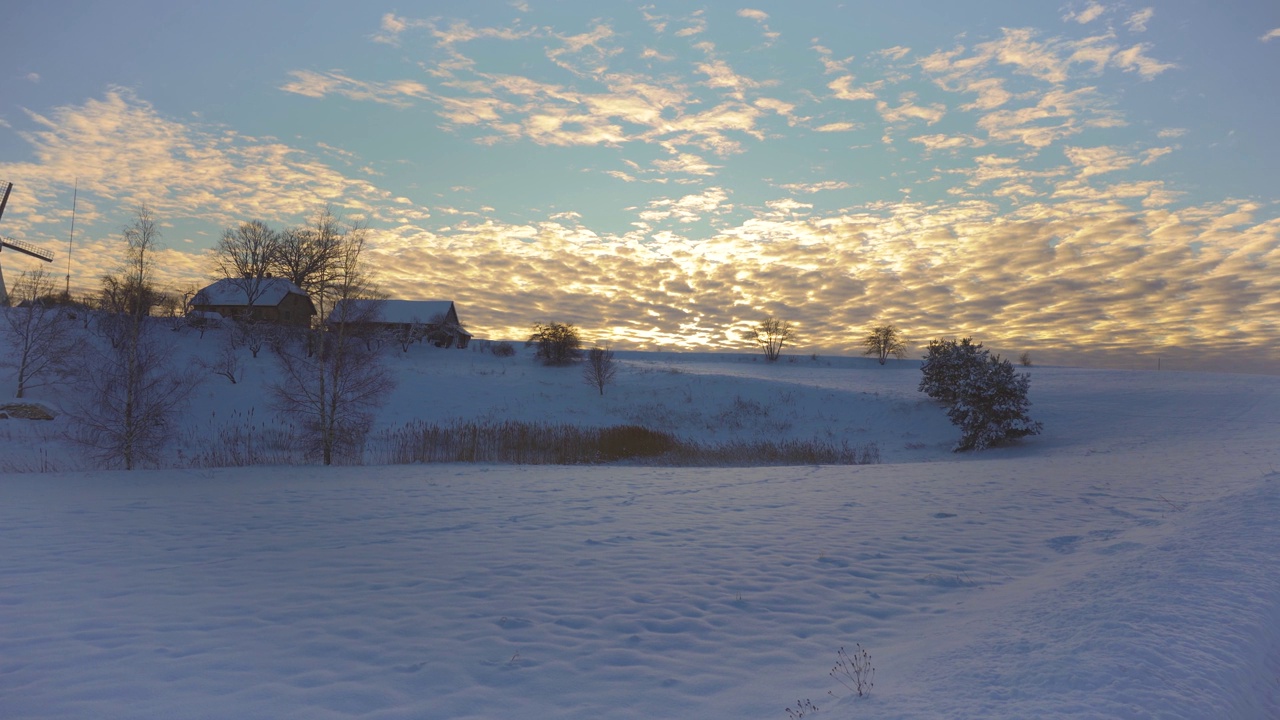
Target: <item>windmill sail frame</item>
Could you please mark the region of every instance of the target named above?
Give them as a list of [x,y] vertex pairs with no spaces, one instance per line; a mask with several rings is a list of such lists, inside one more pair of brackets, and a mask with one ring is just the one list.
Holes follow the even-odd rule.
[[52,262],[54,257],[52,252],[44,250],[34,244],[7,237],[0,237],[0,252],[4,249],[14,250],[20,252],[47,262]]
[[[0,252],[9,249],[34,257],[45,262],[52,262],[54,257],[52,252],[47,251],[34,244],[7,237],[0,236]],[[2,217],[13,186],[12,182],[6,182],[2,198],[0,198],[0,217]],[[0,268],[0,307],[8,306],[8,296],[4,281],[2,268]]]

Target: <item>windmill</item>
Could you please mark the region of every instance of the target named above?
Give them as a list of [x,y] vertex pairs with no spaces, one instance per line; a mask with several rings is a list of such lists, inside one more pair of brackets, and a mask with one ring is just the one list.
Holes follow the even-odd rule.
[[[52,262],[53,255],[33,244],[6,237],[0,235],[0,252],[7,250],[13,250],[37,258],[46,262]],[[0,197],[0,219],[2,219],[4,210],[6,206],[13,186],[11,182],[5,182],[2,199]],[[2,267],[0,267],[0,307],[7,306],[8,298],[4,282]]]

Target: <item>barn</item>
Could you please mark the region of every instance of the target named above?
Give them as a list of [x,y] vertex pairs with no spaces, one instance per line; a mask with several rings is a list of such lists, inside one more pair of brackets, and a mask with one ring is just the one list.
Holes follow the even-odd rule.
[[446,300],[345,300],[339,302],[329,317],[328,324],[334,324],[340,318],[358,318],[361,324],[400,333],[415,333],[439,347],[466,348],[473,336],[461,326],[454,302]]
[[242,318],[247,316],[253,319],[291,326],[309,327],[312,316],[316,315],[315,307],[307,293],[285,278],[263,278],[258,286],[259,293],[250,308],[245,286],[248,281],[235,279],[222,279],[200,290],[192,299],[190,310],[203,313],[214,313],[229,318]]

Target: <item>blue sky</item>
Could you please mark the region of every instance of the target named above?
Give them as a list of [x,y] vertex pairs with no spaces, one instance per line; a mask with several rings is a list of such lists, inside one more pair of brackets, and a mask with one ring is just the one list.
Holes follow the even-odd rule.
[[[9,11],[0,36],[0,177],[16,184],[0,233],[66,252],[73,183],[79,182],[72,284],[88,289],[119,255],[120,229],[140,202],[149,204],[166,226],[163,282],[177,292],[211,278],[207,251],[225,227],[254,218],[285,228],[325,205],[369,225],[372,266],[391,297],[455,299],[464,322],[480,336],[517,337],[534,321],[574,321],[589,339],[620,347],[745,349],[744,330],[767,314],[788,319],[798,327],[798,352],[856,352],[859,333],[871,323],[894,322],[918,348],[932,338],[971,335],[997,349],[1051,360],[1143,365],[1158,356],[1183,364],[1275,370],[1280,326],[1280,175],[1274,127],[1280,106],[1280,7],[1272,2],[1015,2],[782,3],[528,2],[438,2],[385,7],[367,3],[33,3]],[[35,262],[11,253],[0,258],[10,276]]]

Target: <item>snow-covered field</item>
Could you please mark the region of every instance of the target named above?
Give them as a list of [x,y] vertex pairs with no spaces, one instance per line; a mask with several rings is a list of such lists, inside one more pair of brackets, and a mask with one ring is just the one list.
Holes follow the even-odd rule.
[[[392,360],[401,384],[379,424],[454,417],[649,424],[692,438],[819,437],[879,446],[882,465],[740,468],[425,466],[186,468],[128,472],[90,471],[60,436],[66,421],[0,420],[0,542],[0,718],[789,718],[1278,718],[1280,699],[1280,377],[1032,368],[1031,413],[1046,431],[1011,447],[960,457],[947,451],[957,436],[940,409],[916,392],[918,363],[803,357],[769,366],[748,356],[623,353],[624,369],[603,399],[572,370],[541,368],[528,358],[417,348]],[[271,423],[262,387],[272,368],[265,352],[237,385],[211,375],[190,409],[183,458],[224,422]],[[875,686],[861,699],[830,674],[842,646],[852,655],[859,644],[870,654]],[[48,391],[38,398],[56,409],[64,398]]]

